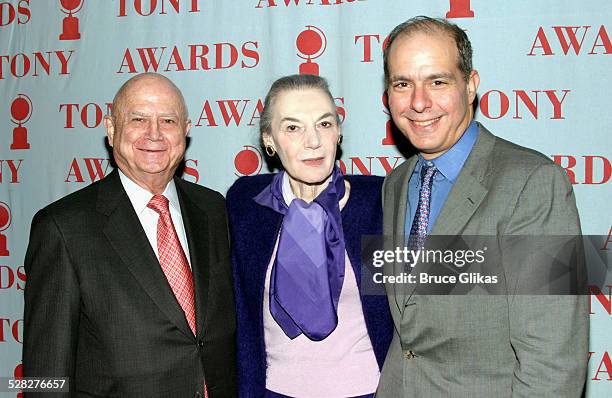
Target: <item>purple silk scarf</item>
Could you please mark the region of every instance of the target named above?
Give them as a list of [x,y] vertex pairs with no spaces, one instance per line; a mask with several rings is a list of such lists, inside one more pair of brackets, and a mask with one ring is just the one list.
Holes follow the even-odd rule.
[[280,234],[276,258],[271,272],[270,283],[270,311],[275,320],[289,338],[293,339],[303,333],[308,338],[315,341],[323,340],[335,330],[338,322],[337,309],[344,278],[345,256],[345,246],[340,214],[339,201],[345,194],[344,178],[338,167],[334,167],[330,184],[309,204],[297,197],[287,206],[282,193],[284,171],[277,173],[269,186],[253,199],[259,204],[268,207],[284,216]]

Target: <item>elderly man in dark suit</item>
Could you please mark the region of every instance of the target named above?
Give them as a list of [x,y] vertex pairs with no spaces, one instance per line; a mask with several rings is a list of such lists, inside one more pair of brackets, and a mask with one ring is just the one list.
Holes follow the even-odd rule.
[[[418,152],[390,174],[384,182],[383,232],[394,237],[394,245],[402,246],[408,237],[409,246],[428,249],[428,244],[444,235],[454,237],[489,237],[490,250],[500,255],[492,259],[499,277],[496,294],[490,295],[479,289],[468,290],[458,285],[451,287],[468,294],[460,295],[434,294],[420,283],[387,285],[387,291],[396,332],[384,365],[377,397],[579,397],[585,381],[588,350],[588,297],[575,289],[562,290],[562,294],[552,296],[533,280],[548,283],[547,262],[532,262],[529,256],[554,244],[554,236],[564,236],[576,246],[561,245],[569,257],[579,258],[580,246],[573,237],[580,235],[580,225],[571,184],[561,169],[543,155],[496,137],[474,120],[473,106],[480,77],[472,68],[471,45],[464,31],[447,21],[418,16],[398,26],[390,34],[385,52],[385,75],[392,119]],[[441,267],[420,264],[413,267],[411,273],[439,272]],[[504,242],[513,240],[538,249],[531,252],[516,246],[510,251]],[[404,266],[395,262],[386,267],[386,273],[396,275]],[[579,259],[568,270],[569,279],[580,266]],[[582,282],[576,277],[575,287]]]
[[236,396],[235,363],[235,316],[228,248],[227,224],[223,197],[218,193],[175,177],[175,172],[185,153],[186,137],[191,126],[182,93],[170,80],[158,74],[142,74],[132,78],[121,87],[114,100],[112,115],[104,120],[108,138],[118,168],[104,179],[61,199],[38,212],[34,218],[25,263],[28,278],[25,295],[23,374],[30,377],[69,377],[70,396],[171,397],[232,397]]

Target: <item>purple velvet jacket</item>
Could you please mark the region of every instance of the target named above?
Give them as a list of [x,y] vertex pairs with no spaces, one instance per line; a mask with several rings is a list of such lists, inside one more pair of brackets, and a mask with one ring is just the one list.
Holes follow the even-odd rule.
[[[234,286],[237,314],[237,350],[239,398],[262,398],[265,390],[266,362],[263,329],[263,301],[265,277],[282,220],[282,216],[270,209],[257,204],[253,198],[272,182],[272,173],[250,177],[243,177],[237,180],[229,190],[226,198],[230,227]],[[347,252],[354,270],[358,286],[361,292],[361,235],[382,235],[382,214],[381,191],[383,178],[370,176],[345,176],[351,185],[350,198],[341,213]],[[379,367],[382,367],[392,336],[393,326],[384,287],[380,286],[380,291],[372,295],[368,286],[368,295],[362,295],[361,299],[366,325]]]

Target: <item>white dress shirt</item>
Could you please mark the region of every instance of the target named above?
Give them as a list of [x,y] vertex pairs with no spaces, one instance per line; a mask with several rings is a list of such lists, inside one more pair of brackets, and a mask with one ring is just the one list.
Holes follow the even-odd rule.
[[[134,182],[119,169],[120,179],[122,184],[129,198],[156,256],[159,261],[159,256],[157,242],[157,226],[159,215],[155,210],[146,207],[154,195]],[[169,201],[170,215],[176,230],[176,232],[188,262],[191,268],[189,249],[187,243],[185,231],[179,204],[178,197],[174,180],[170,180],[163,193],[163,194]]]

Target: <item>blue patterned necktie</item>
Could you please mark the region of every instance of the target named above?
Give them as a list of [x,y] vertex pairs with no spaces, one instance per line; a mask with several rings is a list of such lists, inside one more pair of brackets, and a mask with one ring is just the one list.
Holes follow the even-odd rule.
[[423,249],[429,222],[430,205],[431,199],[431,192],[435,174],[437,170],[435,166],[424,165],[421,169],[421,186],[419,194],[419,200],[411,228],[409,240],[409,247],[412,249]]

